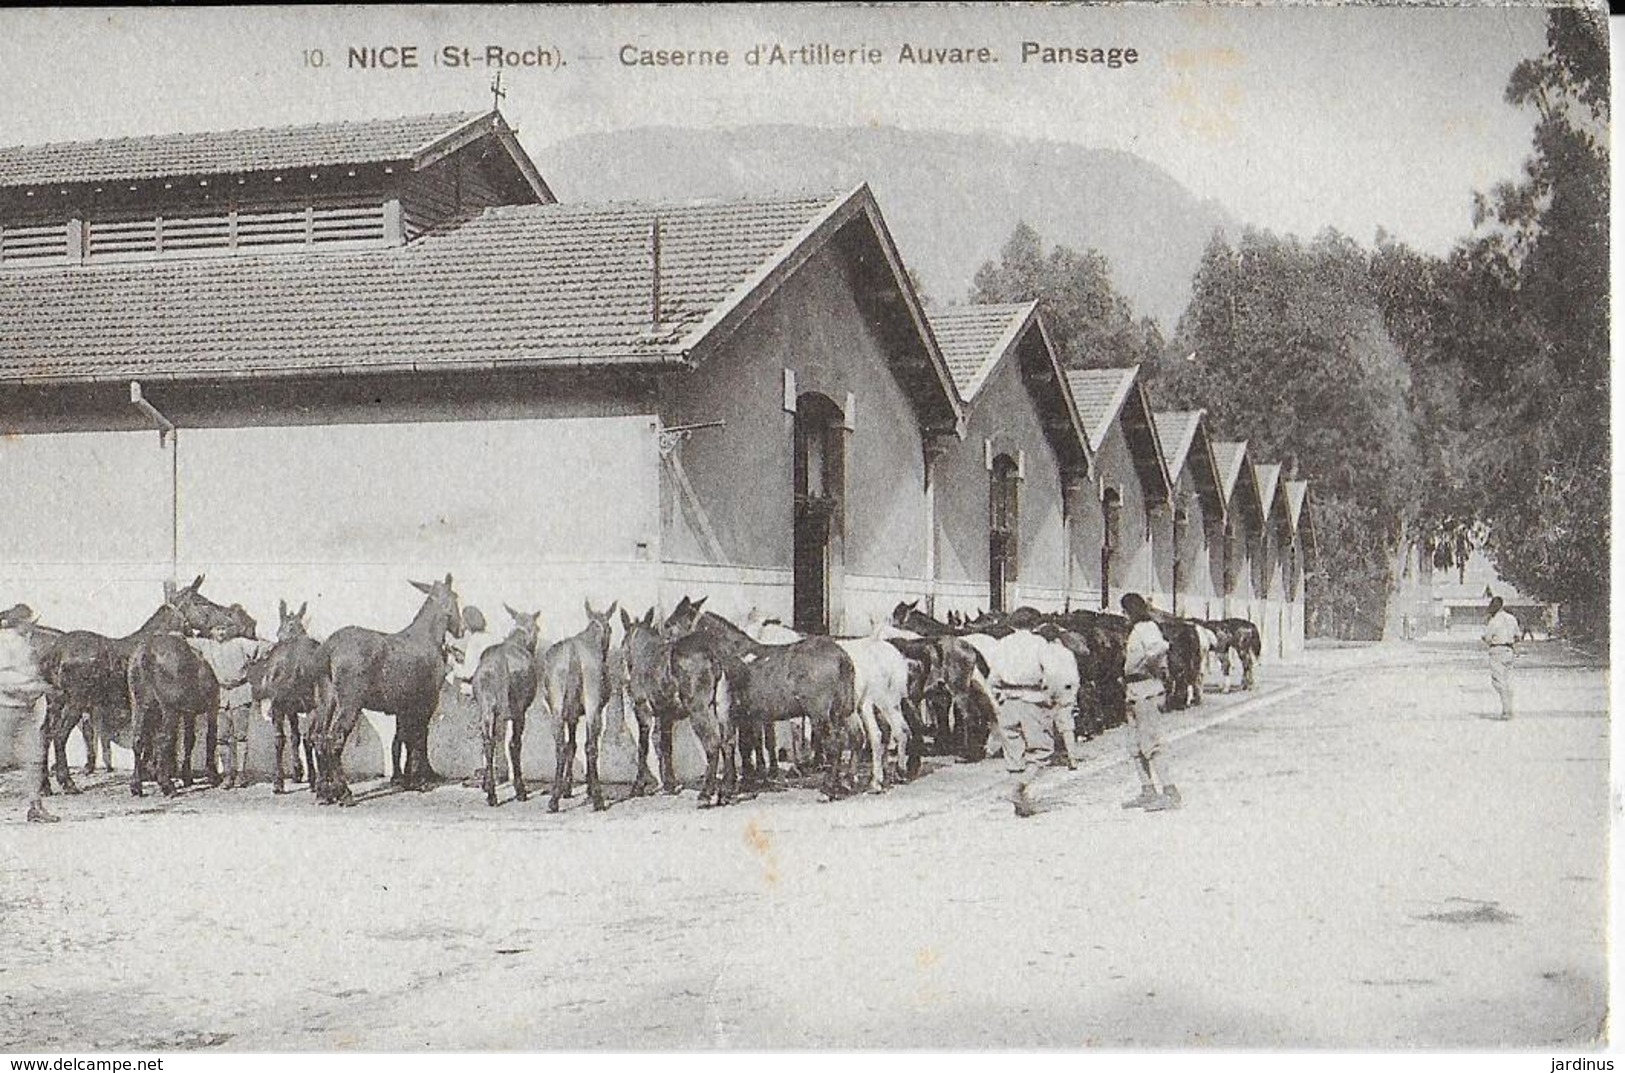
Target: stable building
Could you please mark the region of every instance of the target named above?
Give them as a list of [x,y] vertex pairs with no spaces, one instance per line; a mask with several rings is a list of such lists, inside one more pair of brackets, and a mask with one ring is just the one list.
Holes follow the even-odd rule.
[[1079,511],[1079,524],[1073,526],[1074,594],[1089,605],[1115,610],[1123,592],[1138,591],[1159,608],[1172,606],[1172,572],[1158,569],[1157,543],[1171,540],[1170,508],[1172,492],[1148,398],[1139,379],[1139,366],[1123,368],[1068,370],[1065,381],[1085,427],[1093,460],[1094,497],[1099,510]]
[[1218,441],[1213,444],[1214,456],[1220,477],[1225,506],[1225,524],[1219,589],[1221,618],[1238,617],[1258,623],[1260,610],[1256,597],[1260,586],[1259,577],[1264,517],[1255,472],[1250,460],[1247,441]]
[[133,629],[156,607],[163,578],[207,572],[206,592],[274,624],[277,601],[308,602],[318,636],[350,622],[388,630],[406,625],[420,599],[406,580],[452,574],[466,603],[543,610],[544,636],[556,639],[582,626],[581,603],[671,606],[681,594],[707,594],[716,610],[740,617],[752,606],[816,631],[857,629],[928,587],[934,528],[925,443],[959,438],[963,414],[953,381],[870,191],[721,203],[559,205],[498,112],[0,149],[0,411],[9,443],[0,463],[8,508],[0,522],[0,589],[30,601],[50,623],[117,634]]
[[988,608],[1005,612],[1023,604],[1046,610],[1065,609],[1071,582],[1071,530],[1084,503],[1090,456],[1082,422],[1063,383],[1064,375],[1034,302],[1019,304],[962,306],[931,310],[928,322],[950,370],[965,412],[964,438],[939,437],[929,449],[936,537],[930,593],[937,614]]
[[1206,410],[1154,413],[1153,418],[1173,494],[1169,538],[1156,544],[1158,575],[1170,578],[1171,613],[1198,618],[1216,618],[1221,606],[1219,581],[1223,576],[1223,555],[1226,512],[1219,471],[1207,427]]

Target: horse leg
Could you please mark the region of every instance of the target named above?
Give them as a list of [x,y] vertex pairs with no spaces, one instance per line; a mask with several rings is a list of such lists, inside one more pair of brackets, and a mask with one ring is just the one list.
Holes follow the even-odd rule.
[[779,762],[776,731],[776,722],[769,720],[763,724],[763,745],[767,761],[766,784],[770,789],[782,789],[787,787],[787,783],[782,774]]
[[[157,780],[161,795],[171,797],[176,794],[175,779],[176,748],[180,717],[179,713],[161,699],[155,703],[158,717]],[[185,729],[186,743],[188,753],[183,771],[185,785],[190,787],[192,779],[190,756],[191,747],[195,744],[195,722],[187,718]]]
[[58,784],[64,794],[76,794],[81,792],[74,780],[66,757],[66,741],[85,714],[85,708],[76,702],[74,706],[64,709],[65,715],[51,737],[55,763],[54,768]]
[[87,776],[94,774],[96,770],[97,749],[95,718],[100,711],[99,704],[93,711],[81,719],[79,727],[84,745],[87,759],[83,773]]
[[671,795],[679,793],[681,788],[676,779],[674,764],[674,735],[675,721],[673,717],[663,714],[660,718],[656,739],[656,745],[662,788],[664,793]]
[[555,773],[548,803],[548,812],[557,813],[560,799],[565,795],[565,781],[569,767],[573,766],[574,735],[573,724],[561,714],[555,725]]
[[599,774],[599,754],[605,723],[603,701],[595,689],[589,688],[585,691],[586,713],[586,772],[588,793],[594,811],[604,811],[607,807],[603,794]]
[[525,718],[522,712],[510,718],[510,735],[508,744],[511,780],[514,787],[516,800],[522,802],[528,800],[528,789],[524,780],[522,769],[522,744],[525,725]]
[[[272,705],[271,718],[275,735],[275,752],[273,786],[273,794],[285,794],[284,757],[288,734],[293,717],[290,713],[284,713]],[[294,753],[296,762],[298,754],[297,725],[291,725],[291,729],[294,736]]]
[[498,804],[496,788],[495,765],[495,736],[506,727],[498,724],[495,712],[482,712],[480,725],[484,758],[482,784],[488,806],[494,807]]
[[870,750],[870,778],[869,793],[882,793],[885,789],[885,770],[886,744],[879,726],[876,703],[867,700],[859,706],[864,733]]
[[693,727],[707,758],[706,774],[700,791],[698,807],[707,808],[721,802],[712,800],[714,796],[719,796],[717,789],[718,766],[721,760],[723,747],[715,717],[706,705],[706,710],[694,713],[691,717]]
[[325,801],[349,807],[354,805],[353,792],[348,784],[343,765],[343,749],[360,717],[360,707],[343,706],[339,710],[333,723],[324,736],[325,753],[320,757],[320,765],[326,792]]
[[577,750],[577,728],[578,720],[572,720],[568,722],[567,760],[563,782],[563,798],[573,798],[574,762]]
[[638,726],[638,750],[637,773],[628,797],[637,797],[648,793],[654,780],[654,773],[650,770],[647,757],[650,745],[652,714],[640,704],[633,707]]

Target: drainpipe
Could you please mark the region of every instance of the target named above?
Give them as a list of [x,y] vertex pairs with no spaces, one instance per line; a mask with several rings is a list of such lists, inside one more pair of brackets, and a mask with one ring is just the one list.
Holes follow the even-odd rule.
[[171,458],[171,564],[170,577],[172,583],[176,580],[178,568],[178,428],[173,422],[144,397],[139,381],[130,381],[130,401],[158,428],[161,450],[168,442]]

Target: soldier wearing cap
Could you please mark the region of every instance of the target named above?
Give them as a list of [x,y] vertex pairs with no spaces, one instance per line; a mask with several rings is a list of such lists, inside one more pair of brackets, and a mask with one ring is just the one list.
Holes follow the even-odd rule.
[[1138,796],[1122,803],[1123,807],[1159,811],[1181,807],[1182,800],[1177,787],[1166,781],[1157,767],[1163,745],[1160,724],[1165,687],[1163,682],[1169,645],[1152,617],[1146,601],[1137,593],[1129,592],[1121,597],[1121,607],[1132,624],[1125,647],[1125,684],[1128,706],[1127,744],[1130,754],[1138,766],[1141,788]]
[[[1054,733],[1061,716],[1076,702],[1077,683],[1076,660],[1068,653],[1031,631],[1039,624],[1039,614],[1031,608],[1018,608],[1005,622],[1013,632],[997,641],[988,655],[989,684],[999,709],[999,726],[1007,770],[1013,778],[1012,799],[1017,817],[1033,816],[1038,810],[1032,796],[1033,785],[1048,768],[1057,748],[1066,749],[1064,733]],[[1065,762],[1073,767],[1069,754]]]
[[1488,718],[1511,721],[1513,715],[1513,693],[1511,679],[1511,671],[1517,655],[1516,644],[1520,637],[1521,628],[1516,617],[1504,609],[1504,600],[1498,596],[1491,599],[1488,609],[1488,617],[1482,639],[1487,649],[1492,684],[1500,699],[1501,713]]
[[25,793],[28,797],[27,822],[56,822],[60,818],[45,810],[41,794],[45,777],[43,724],[45,716],[45,695],[49,687],[42,677],[30,635],[35,618],[34,612],[25,604],[18,604],[0,613],[0,722],[11,723],[12,751],[23,769]]

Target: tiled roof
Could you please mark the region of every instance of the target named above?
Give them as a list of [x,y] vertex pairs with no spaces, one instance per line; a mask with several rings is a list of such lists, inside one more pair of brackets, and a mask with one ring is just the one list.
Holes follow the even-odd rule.
[[338,122],[219,132],[175,134],[0,148],[0,186],[133,180],[182,175],[242,174],[261,171],[412,159],[434,143],[493,113],[461,112],[353,122]]
[[1303,480],[1289,480],[1282,483],[1286,494],[1289,522],[1294,533],[1298,530],[1306,497],[1308,482]]
[[[675,361],[740,307],[835,224],[873,207],[866,186],[844,196],[693,205],[504,206],[396,249],[145,261],[0,273],[0,382],[117,380],[126,378],[270,376],[336,372]],[[651,224],[660,223],[660,323],[652,323]]]
[[1256,483],[1259,490],[1260,501],[1267,519],[1274,510],[1275,494],[1281,471],[1280,464],[1255,464],[1253,468]]
[[974,398],[992,370],[1014,342],[1036,308],[1036,301],[1030,303],[971,305],[928,310],[927,317],[961,398],[968,402]]
[[1224,495],[1227,501],[1232,497],[1246,457],[1246,441],[1216,441],[1213,445],[1215,461],[1220,473]]
[[1066,375],[1068,385],[1088,435],[1091,450],[1099,452],[1111,423],[1117,416],[1133,388],[1139,371],[1139,365],[1122,368],[1069,370]]
[[1153,416],[1166,467],[1171,480],[1177,480],[1182,470],[1203,416],[1204,410],[1195,411],[1157,412]]

